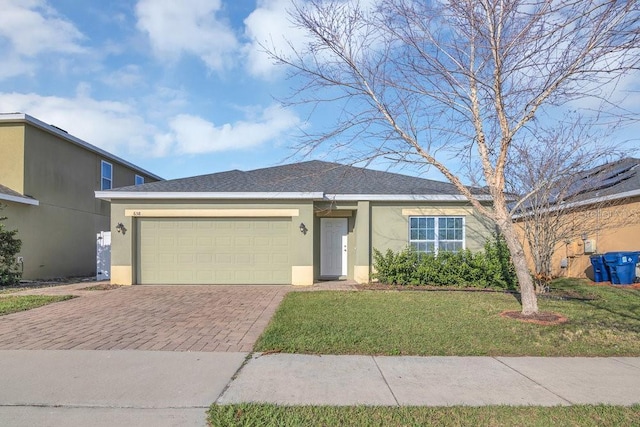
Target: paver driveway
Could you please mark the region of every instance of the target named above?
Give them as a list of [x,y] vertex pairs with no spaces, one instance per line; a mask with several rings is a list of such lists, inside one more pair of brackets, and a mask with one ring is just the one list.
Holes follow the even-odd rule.
[[290,287],[284,286],[132,286],[81,297],[27,311],[0,317],[0,349],[56,349],[113,350],[216,351],[249,352]]

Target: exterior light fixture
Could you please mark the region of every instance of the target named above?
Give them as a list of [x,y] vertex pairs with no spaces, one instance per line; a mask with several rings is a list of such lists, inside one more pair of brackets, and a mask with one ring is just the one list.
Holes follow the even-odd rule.
[[125,235],[127,230],[123,223],[122,224],[121,222],[117,224],[115,228],[118,233],[123,233],[121,234]]
[[308,230],[305,224],[301,222],[299,228],[301,233],[305,235],[307,234]]
[[581,236],[581,238],[583,241],[588,239],[588,234],[586,233],[582,233]]

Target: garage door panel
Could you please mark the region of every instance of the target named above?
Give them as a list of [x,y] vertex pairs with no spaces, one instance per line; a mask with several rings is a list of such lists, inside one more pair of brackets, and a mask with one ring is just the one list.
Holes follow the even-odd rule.
[[138,283],[213,284],[291,284],[290,244],[291,219],[264,219],[176,219],[140,218],[138,224]]
[[225,237],[220,236],[216,236],[215,239],[215,244],[216,246],[221,248],[225,246],[231,246],[233,243],[233,237],[231,236],[223,236]]
[[239,253],[241,254],[235,254],[235,265],[240,266],[243,268],[251,267],[250,266],[255,263],[251,254],[245,254]]
[[248,247],[253,246],[253,238],[250,236],[236,236],[234,240],[235,245],[237,246],[241,246]]
[[187,247],[191,247],[195,246],[196,238],[194,237],[181,237],[179,238],[178,239],[178,245],[181,246]]
[[228,270],[217,270],[214,272],[215,278],[213,283],[233,283],[234,279],[233,272]]
[[272,261],[270,261],[274,264],[285,265],[283,264],[290,265],[289,256],[286,254],[278,254],[276,253],[272,255]]
[[213,261],[212,254],[206,253],[198,253],[197,256],[197,262],[203,265],[206,269],[206,265],[211,265]]

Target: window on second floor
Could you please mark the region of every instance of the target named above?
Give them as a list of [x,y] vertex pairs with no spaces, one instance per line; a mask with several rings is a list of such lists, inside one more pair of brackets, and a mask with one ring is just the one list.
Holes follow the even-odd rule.
[[141,185],[145,183],[145,181],[144,177],[136,174],[135,177],[135,185]]
[[423,253],[432,253],[436,254],[440,251],[456,252],[464,249],[465,245],[464,236],[464,217],[419,217],[410,217],[409,244],[415,251]]
[[101,165],[101,190],[108,190],[112,188],[113,180],[113,169],[112,164],[102,160]]

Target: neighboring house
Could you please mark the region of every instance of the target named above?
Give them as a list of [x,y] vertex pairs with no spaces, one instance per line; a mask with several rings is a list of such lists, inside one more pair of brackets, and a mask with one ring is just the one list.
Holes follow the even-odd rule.
[[96,198],[111,201],[112,230],[120,227],[121,233],[112,232],[112,282],[122,284],[280,284],[311,285],[314,281],[326,279],[350,279],[365,283],[371,278],[373,249],[399,251],[410,245],[422,251],[481,249],[493,229],[451,184],[396,174],[319,161],[301,163],[248,171],[237,170],[96,192]]
[[556,211],[562,211],[563,221],[571,227],[573,232],[556,245],[552,263],[552,272],[553,276],[584,277],[594,278],[590,260],[590,255],[619,251],[640,251],[640,159],[631,158],[624,159],[599,166],[584,173],[569,187],[575,191],[549,210],[552,215]]
[[17,229],[23,246],[19,255],[23,270],[23,277],[27,279],[38,279],[69,276],[82,276],[94,274],[96,269],[96,233],[110,229],[110,208],[108,202],[95,199],[94,191],[140,183],[157,181],[161,178],[107,152],[77,138],[54,126],[46,124],[26,114],[0,114],[0,206],[4,206],[0,215],[8,217],[5,224],[8,229]]

